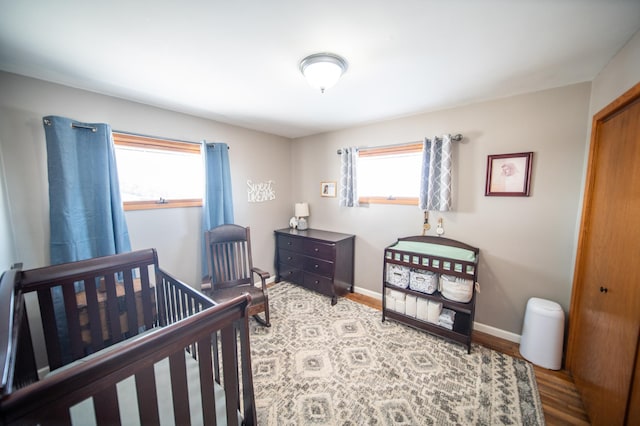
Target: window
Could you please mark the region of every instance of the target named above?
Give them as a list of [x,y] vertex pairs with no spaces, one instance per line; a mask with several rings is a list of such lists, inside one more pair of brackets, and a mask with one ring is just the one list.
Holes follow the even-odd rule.
[[133,210],[161,208],[202,206],[202,199],[204,191],[204,175],[200,145],[192,143],[161,139],[114,132],[113,134],[121,194],[125,210]]
[[372,203],[395,204],[418,205],[422,159],[422,143],[413,143],[408,145],[360,150],[358,154],[358,166],[357,173],[359,203]]

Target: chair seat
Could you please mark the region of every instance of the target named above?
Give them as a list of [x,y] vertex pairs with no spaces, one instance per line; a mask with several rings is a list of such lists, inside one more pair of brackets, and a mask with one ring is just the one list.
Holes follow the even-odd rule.
[[227,301],[245,293],[249,293],[252,297],[250,306],[254,306],[263,304],[265,300],[264,294],[261,289],[252,285],[244,285],[231,288],[211,290],[212,289],[206,290],[203,292],[216,302],[221,303]]

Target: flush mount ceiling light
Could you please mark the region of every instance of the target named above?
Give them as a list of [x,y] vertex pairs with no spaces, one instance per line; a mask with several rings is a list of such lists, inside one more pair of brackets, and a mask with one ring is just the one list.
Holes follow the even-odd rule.
[[340,56],[330,53],[318,53],[305,57],[300,64],[300,69],[302,73],[307,79],[312,86],[320,89],[322,93],[327,89],[335,85],[341,76],[348,68],[347,62]]

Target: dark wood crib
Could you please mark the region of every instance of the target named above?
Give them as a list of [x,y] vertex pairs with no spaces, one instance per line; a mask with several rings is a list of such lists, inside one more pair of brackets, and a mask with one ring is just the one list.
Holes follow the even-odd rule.
[[223,304],[218,304],[160,269],[156,251],[150,249],[24,271],[13,269],[3,273],[0,284],[0,421],[4,424],[110,424],[159,424],[161,419],[176,424],[256,424],[256,415],[251,367],[247,309],[251,296],[245,295]]

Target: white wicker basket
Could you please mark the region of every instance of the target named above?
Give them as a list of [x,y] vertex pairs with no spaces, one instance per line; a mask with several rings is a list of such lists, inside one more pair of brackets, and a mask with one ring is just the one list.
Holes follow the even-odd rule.
[[440,275],[440,290],[443,296],[448,299],[451,300],[464,303],[471,301],[473,294],[473,281],[446,275]]

